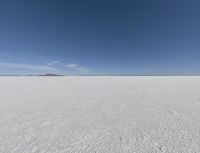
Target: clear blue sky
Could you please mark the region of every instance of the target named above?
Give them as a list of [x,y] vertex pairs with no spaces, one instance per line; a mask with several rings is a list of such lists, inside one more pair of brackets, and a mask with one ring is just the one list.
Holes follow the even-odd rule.
[[112,74],[120,75],[141,74],[200,74],[200,0],[108,0],[0,0],[0,74],[34,74],[55,73],[70,74],[99,74],[103,75]]

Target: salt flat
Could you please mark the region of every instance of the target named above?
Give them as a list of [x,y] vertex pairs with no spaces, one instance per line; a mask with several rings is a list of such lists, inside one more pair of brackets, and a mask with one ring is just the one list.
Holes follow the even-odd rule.
[[0,153],[165,153],[200,153],[200,77],[175,77],[169,76],[153,77],[147,76],[139,77],[102,77],[97,77],[0,77]]

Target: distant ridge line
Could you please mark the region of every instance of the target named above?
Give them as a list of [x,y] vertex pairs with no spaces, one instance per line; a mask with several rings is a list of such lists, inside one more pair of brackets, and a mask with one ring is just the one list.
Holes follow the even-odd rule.
[[191,74],[185,75],[177,75],[179,74],[175,75],[171,74],[173,75],[166,74],[168,75],[162,74],[158,74],[160,75],[156,74],[151,74],[147,75],[149,74],[145,75],[143,74],[139,75],[141,74],[131,75],[110,75],[112,74],[108,75],[104,74],[106,75],[69,75],[55,74],[40,74],[36,75],[38,74],[34,75],[35,74],[31,75],[32,74],[28,75],[14,75],[16,74],[10,75],[6,75],[7,74],[3,75],[0,75],[0,77],[7,76],[16,77],[14,76],[18,77],[22,76],[33,77],[43,77],[48,76],[46,77],[50,76],[54,77],[69,76],[200,76],[200,75],[189,75]]

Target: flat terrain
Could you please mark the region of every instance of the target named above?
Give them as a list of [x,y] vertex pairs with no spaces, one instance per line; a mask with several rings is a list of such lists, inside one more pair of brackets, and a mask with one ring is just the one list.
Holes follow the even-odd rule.
[[0,153],[200,153],[200,77],[163,77],[137,77],[0,77]]

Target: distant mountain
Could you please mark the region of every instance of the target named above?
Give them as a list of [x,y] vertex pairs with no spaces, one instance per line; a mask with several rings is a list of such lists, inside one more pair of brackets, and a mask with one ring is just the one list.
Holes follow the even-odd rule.
[[55,74],[47,73],[49,74],[39,75],[40,76],[65,76],[63,75]]
[[63,76],[65,75],[53,74],[50,73],[46,74],[39,74],[37,75],[37,74],[23,75],[14,75],[16,74],[9,75],[5,75],[7,74],[3,75],[0,75],[0,76]]

